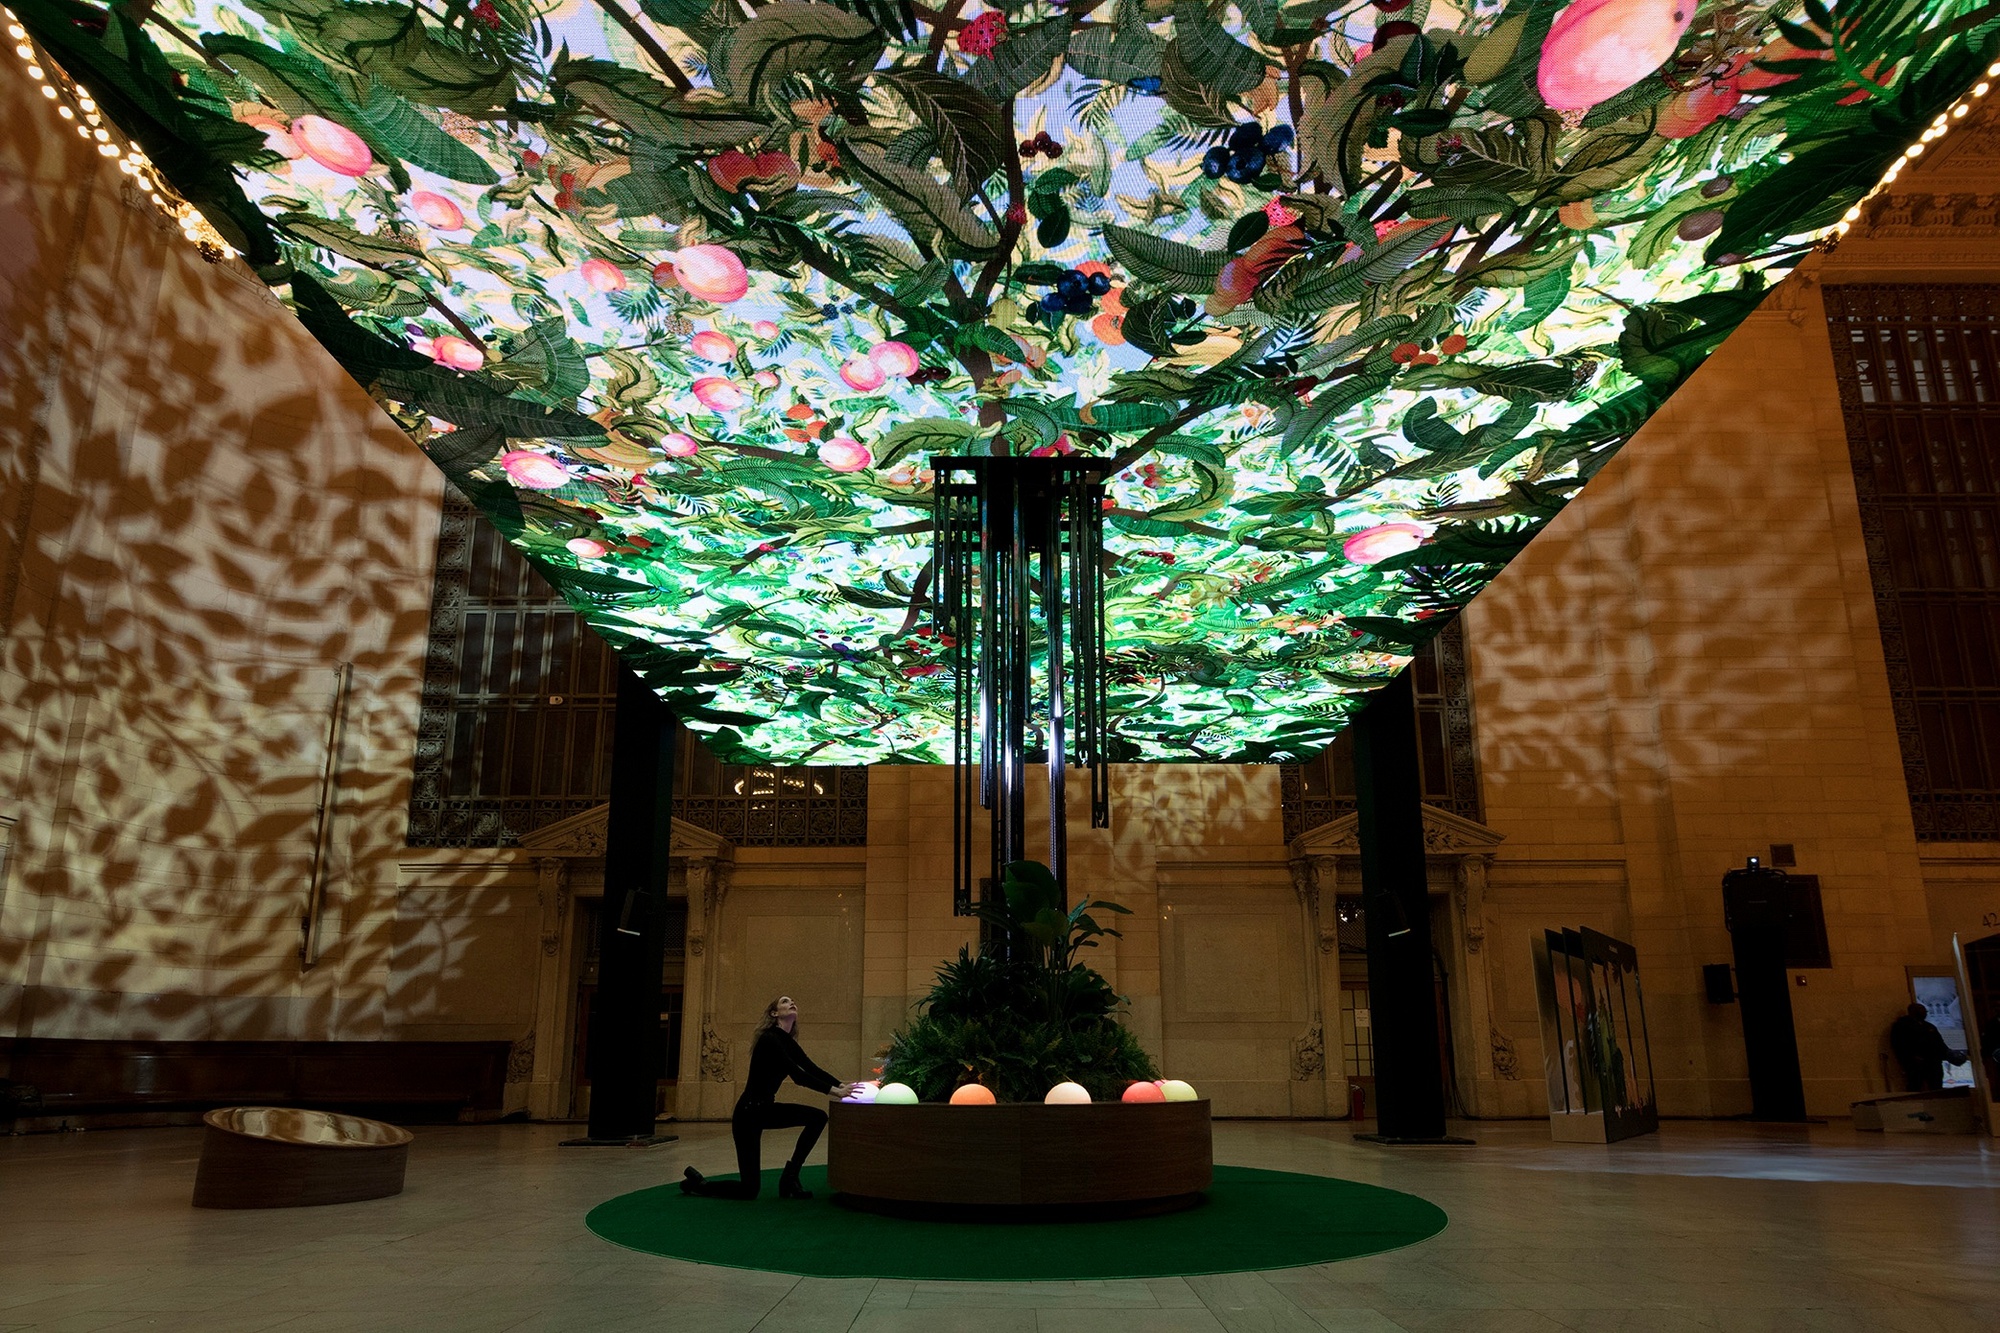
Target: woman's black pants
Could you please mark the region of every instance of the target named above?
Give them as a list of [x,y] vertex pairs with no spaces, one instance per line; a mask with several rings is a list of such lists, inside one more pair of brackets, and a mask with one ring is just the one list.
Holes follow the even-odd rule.
[[813,1107],[784,1102],[749,1104],[739,1102],[732,1115],[732,1133],[738,1157],[739,1172],[737,1181],[704,1182],[698,1192],[711,1197],[752,1198],[758,1195],[761,1172],[760,1155],[761,1137],[765,1130],[798,1126],[801,1132],[787,1166],[800,1167],[817,1142],[829,1119],[825,1112]]

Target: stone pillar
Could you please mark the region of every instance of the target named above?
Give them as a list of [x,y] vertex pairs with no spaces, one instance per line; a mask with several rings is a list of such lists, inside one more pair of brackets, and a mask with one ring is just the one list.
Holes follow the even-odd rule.
[[1339,973],[1337,919],[1338,863],[1332,855],[1295,856],[1290,863],[1293,882],[1301,906],[1303,955],[1307,992],[1308,1022],[1306,1031],[1294,1042],[1290,1074],[1294,1085],[1293,1114],[1307,1117],[1342,1116],[1346,1108],[1346,1076],[1339,1033]]
[[561,1093],[564,1055],[561,1027],[565,974],[563,952],[570,896],[568,858],[547,856],[535,860],[538,875],[537,902],[541,913],[538,951],[534,1026],[530,1034],[532,1061],[526,1094],[528,1115],[535,1120],[554,1119],[568,1110],[558,1102]]
[[685,870],[688,901],[687,955],[683,975],[683,1026],[677,1116],[684,1120],[728,1119],[734,1105],[727,1086],[731,1079],[729,1048],[713,1029],[717,967],[711,951],[719,934],[719,915],[728,887],[729,864],[708,858],[689,859]]

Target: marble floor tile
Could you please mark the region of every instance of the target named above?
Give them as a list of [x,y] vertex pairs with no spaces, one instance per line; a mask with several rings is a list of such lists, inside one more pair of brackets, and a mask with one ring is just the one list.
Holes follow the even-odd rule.
[[1610,1146],[1554,1145],[1536,1122],[1471,1125],[1478,1147],[1449,1153],[1401,1152],[1353,1143],[1348,1125],[1310,1122],[1218,1122],[1218,1161],[1339,1176],[1418,1193],[1447,1210],[1448,1229],[1424,1243],[1386,1254],[1276,1272],[1101,1282],[1004,1283],[815,1278],[704,1266],[619,1249],[590,1234],[582,1218],[597,1202],[730,1157],[726,1125],[682,1126],[682,1142],[645,1154],[587,1154],[556,1147],[567,1126],[419,1127],[405,1195],[335,1208],[218,1213],[189,1207],[199,1131],[139,1130],[0,1139],[0,1333],[727,1333],[1539,1333],[1995,1333],[2000,1290],[2000,1144],[1967,1138],[1894,1141],[1833,1126],[1782,1129],[1721,1123],[1670,1122],[1658,1136]]

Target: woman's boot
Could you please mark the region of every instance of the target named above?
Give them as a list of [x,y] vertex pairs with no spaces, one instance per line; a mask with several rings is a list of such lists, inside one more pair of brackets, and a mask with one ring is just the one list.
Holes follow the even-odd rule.
[[778,1189],[780,1199],[810,1200],[813,1196],[811,1192],[804,1189],[800,1181],[801,1163],[789,1161],[782,1171]]

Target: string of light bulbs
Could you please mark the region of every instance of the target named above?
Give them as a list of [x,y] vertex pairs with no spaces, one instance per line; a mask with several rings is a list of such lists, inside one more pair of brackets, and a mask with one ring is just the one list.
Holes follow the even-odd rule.
[[1987,95],[1994,79],[2000,78],[2000,62],[1988,66],[1982,79],[1944,111],[1940,113],[1924,131],[1917,142],[1909,146],[1888,168],[1866,195],[1846,212],[1833,229],[1833,233],[1820,243],[1822,249],[1831,250],[1862,216],[1866,204],[1895,181],[1905,168],[1923,155],[1929,145],[1944,137],[1953,126],[1967,117],[1975,103]]
[[238,253],[194,206],[178,195],[143,151],[115,136],[91,95],[52,62],[45,62],[13,10],[0,6],[14,51],[44,98],[55,104],[55,112],[101,155],[117,162],[120,171],[149,196],[151,203],[180,228],[184,237],[210,263],[233,257]]
[[[147,192],[153,204],[180,227],[185,238],[211,263],[237,254],[199,210],[175,193],[142,149],[116,141],[91,96],[58,68],[54,79],[13,10],[0,6],[15,53],[45,98],[56,103],[56,112],[103,156],[117,160],[120,170]],[[1969,114],[1974,104],[1990,92],[1993,79],[2000,79],[2000,61],[1988,66],[1982,79],[1933,120],[1920,137],[1897,158],[1864,197],[1850,208],[1818,244],[1822,250],[1832,250],[1862,217],[1865,205],[1894,182],[1905,168]]]

